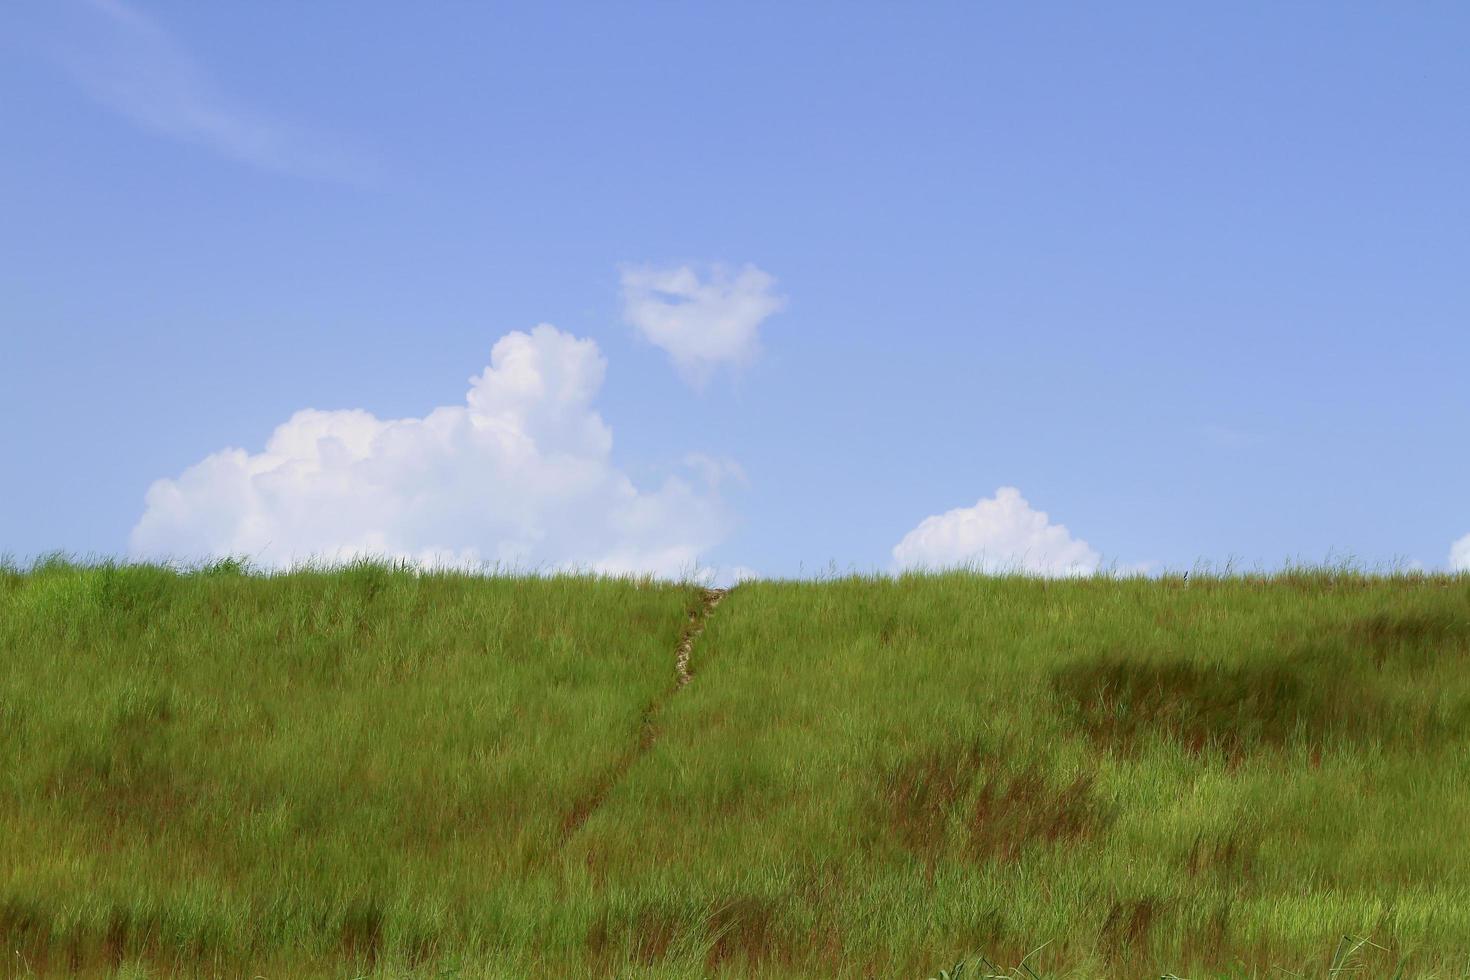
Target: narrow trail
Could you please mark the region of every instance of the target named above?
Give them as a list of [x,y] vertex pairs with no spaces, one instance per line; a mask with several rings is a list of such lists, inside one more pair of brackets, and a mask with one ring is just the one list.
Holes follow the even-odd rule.
[[695,640],[703,633],[710,615],[727,594],[728,589],[704,589],[699,607],[690,611],[688,621],[675,651],[674,682],[651,701],[644,710],[638,737],[593,783],[566,813],[561,824],[560,844],[564,847],[597,811],[617,784],[639,759],[651,749],[657,738],[657,719],[668,702],[693,679],[690,662]]
[[708,616],[726,595],[727,590],[711,590],[704,590],[701,610],[690,613],[690,625],[686,630],[676,650],[675,667],[678,687],[682,687],[690,682],[692,674],[689,668],[690,658],[694,642],[703,633]]

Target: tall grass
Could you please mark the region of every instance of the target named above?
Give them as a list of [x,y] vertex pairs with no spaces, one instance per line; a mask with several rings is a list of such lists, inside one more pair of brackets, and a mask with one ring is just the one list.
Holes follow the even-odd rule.
[[1150,976],[1460,976],[1470,948],[1470,578],[1298,570],[1285,575],[1055,581],[956,574],[741,584],[712,614],[692,653],[693,683],[677,686],[673,655],[701,598],[696,587],[583,577],[483,578],[367,565],[264,577],[228,565],[188,574],[153,567],[56,564],[0,572],[0,931],[10,973],[317,975],[930,976],[964,958],[1049,977]]
[[556,855],[565,813],[639,731],[646,706],[672,683],[671,654],[697,590],[580,577],[515,580],[415,573],[364,563],[342,570],[261,577],[224,565],[191,576],[152,566],[77,567],[56,562],[27,574],[7,573],[0,588],[0,752],[6,761],[0,808],[0,930],[10,962],[59,971],[142,958],[153,964],[218,963],[223,970],[249,962],[338,963],[364,969],[385,958],[422,960],[490,944],[532,949],[579,925],[557,917],[556,884],[543,870]]

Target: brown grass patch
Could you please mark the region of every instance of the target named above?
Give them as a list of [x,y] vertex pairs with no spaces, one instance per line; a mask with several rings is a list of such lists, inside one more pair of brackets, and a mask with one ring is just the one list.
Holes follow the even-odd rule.
[[1236,886],[1255,877],[1258,864],[1259,844],[1249,835],[1236,830],[1220,836],[1197,835],[1184,860],[1185,869],[1191,878],[1209,875],[1216,876],[1226,883]]
[[0,940],[19,976],[68,976],[104,974],[109,976],[128,960],[138,960],[167,975],[199,975],[197,967],[209,959],[218,960],[222,952],[214,938],[200,932],[182,936],[167,930],[163,913],[112,905],[100,927],[73,921],[59,925],[48,919],[36,904],[12,898],[0,902]]
[[1027,844],[1040,843],[1053,846],[1094,836],[1110,822],[1110,815],[1094,793],[1092,775],[1080,774],[1064,786],[1055,786],[1038,767],[1034,765],[1008,776],[991,775],[980,789],[971,808],[966,826],[965,850],[973,859],[1009,862],[1017,860]]
[[1417,668],[1427,667],[1440,657],[1470,654],[1470,614],[1439,609],[1409,611],[1389,610],[1357,620],[1348,627],[1346,640],[1349,645],[1367,652],[1377,668],[1390,661]]
[[706,965],[713,970],[726,961],[742,960],[750,965],[777,957],[778,953],[784,953],[784,959],[789,960],[791,951],[780,942],[779,915],[777,907],[768,900],[751,897],[741,897],[716,907],[709,918],[707,926],[708,933],[712,941],[706,957]]
[[377,903],[367,902],[352,906],[344,915],[340,924],[338,948],[349,962],[365,965],[370,972],[375,966],[383,950],[385,926],[385,915]]
[[660,905],[646,905],[639,908],[629,917],[618,916],[606,911],[595,921],[588,934],[587,945],[590,953],[604,965],[621,954],[644,965],[654,965],[665,958],[678,937],[684,923],[675,911]]
[[947,743],[929,748],[899,763],[884,781],[883,789],[890,827],[904,846],[914,852],[931,858],[943,849],[951,816],[974,782],[986,759],[986,754],[978,742]]
[[918,639],[920,632],[913,623],[902,620],[897,617],[891,615],[885,618],[878,631],[878,638],[880,646],[889,646],[897,644],[906,644],[914,642]]
[[1098,946],[1100,951],[1114,961],[1124,959],[1139,960],[1146,951],[1150,935],[1162,917],[1165,905],[1160,899],[1149,897],[1135,900],[1115,901],[1110,908],[1099,933]]
[[0,949],[33,965],[44,964],[51,940],[49,923],[36,904],[12,897],[0,902]]
[[46,784],[47,796],[71,800],[82,811],[102,824],[152,836],[172,825],[201,798],[197,787],[179,779],[176,768],[153,759],[130,757],[125,752],[109,755],[97,754],[75,757],[51,775]]
[[1194,754],[1219,753],[1233,766],[1257,751],[1280,748],[1299,736],[1317,744],[1333,741],[1365,742],[1410,739],[1421,742],[1446,736],[1445,725],[1423,705],[1412,711],[1387,698],[1366,679],[1352,674],[1344,664],[1296,652],[1283,662],[1235,666],[1199,665],[1183,660],[1153,661],[1110,655],[1078,661],[1052,674],[1052,696],[1072,725],[1098,746],[1123,756],[1134,756],[1149,737],[1164,737]]
[[1015,861],[1027,845],[1035,843],[1052,846],[1089,837],[1107,825],[1111,816],[1095,795],[1092,775],[1083,774],[1062,785],[1049,779],[1043,766],[1033,764],[1013,773],[1002,770],[994,757],[974,741],[948,743],[926,749],[892,769],[883,786],[889,827],[905,847],[928,861],[931,869],[946,850],[954,827],[964,855],[973,861]]

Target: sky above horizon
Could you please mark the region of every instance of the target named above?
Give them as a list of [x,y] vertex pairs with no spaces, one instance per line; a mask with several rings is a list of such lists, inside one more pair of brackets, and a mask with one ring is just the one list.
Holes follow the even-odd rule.
[[890,4],[235,5],[72,0],[11,4],[0,16],[0,298],[0,554],[192,559],[236,554],[266,565],[371,554],[465,564],[767,577],[964,565],[1058,574],[1326,562],[1470,570],[1470,58],[1470,9],[1454,4],[1022,5]]

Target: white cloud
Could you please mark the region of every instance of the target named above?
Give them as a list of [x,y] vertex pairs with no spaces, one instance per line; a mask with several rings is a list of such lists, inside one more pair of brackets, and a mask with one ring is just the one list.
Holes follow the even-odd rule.
[[1097,571],[1101,557],[1082,540],[1074,538],[1064,525],[1050,523],[1046,513],[1032,509],[1015,487],[1001,487],[992,498],[981,499],[974,507],[960,508],[925,518],[893,548],[893,558],[899,569],[933,569],[968,567],[984,572],[1020,572],[1051,576],[1084,575]]
[[372,182],[375,168],[362,157],[313,133],[305,132],[233,102],[220,91],[183,47],[151,18],[120,0],[89,0],[86,6],[96,14],[69,37],[60,58],[79,85],[94,98],[146,128],[180,140],[200,144],[239,161],[270,171],[358,183]]
[[685,380],[700,386],[718,365],[746,366],[759,354],[759,329],[763,321],[783,308],[786,301],[774,291],[776,279],[751,264],[734,273],[716,264],[703,281],[691,265],[671,267],[625,266],[621,273],[625,320],[656,346],[667,352]]
[[362,410],[301,410],[276,429],[260,454],[234,448],[214,453],[173,479],[160,479],[147,491],[145,512],[131,533],[131,550],[141,558],[188,558],[221,555],[247,556],[264,565],[281,566],[311,559],[344,560],[365,555],[401,558],[426,564],[498,563],[521,568],[574,567],[614,573],[635,572],[677,577],[692,572],[701,554],[725,536],[728,520],[716,489],[695,478],[671,477],[655,490],[640,489],[610,463],[612,433],[591,405],[603,382],[605,362],[595,343],[542,324],[529,333],[511,332],[495,343],[488,368],[473,378],[464,405],[435,408],[424,417],[384,420]]
[[1470,571],[1470,533],[1452,543],[1449,558],[1449,565],[1452,571]]

